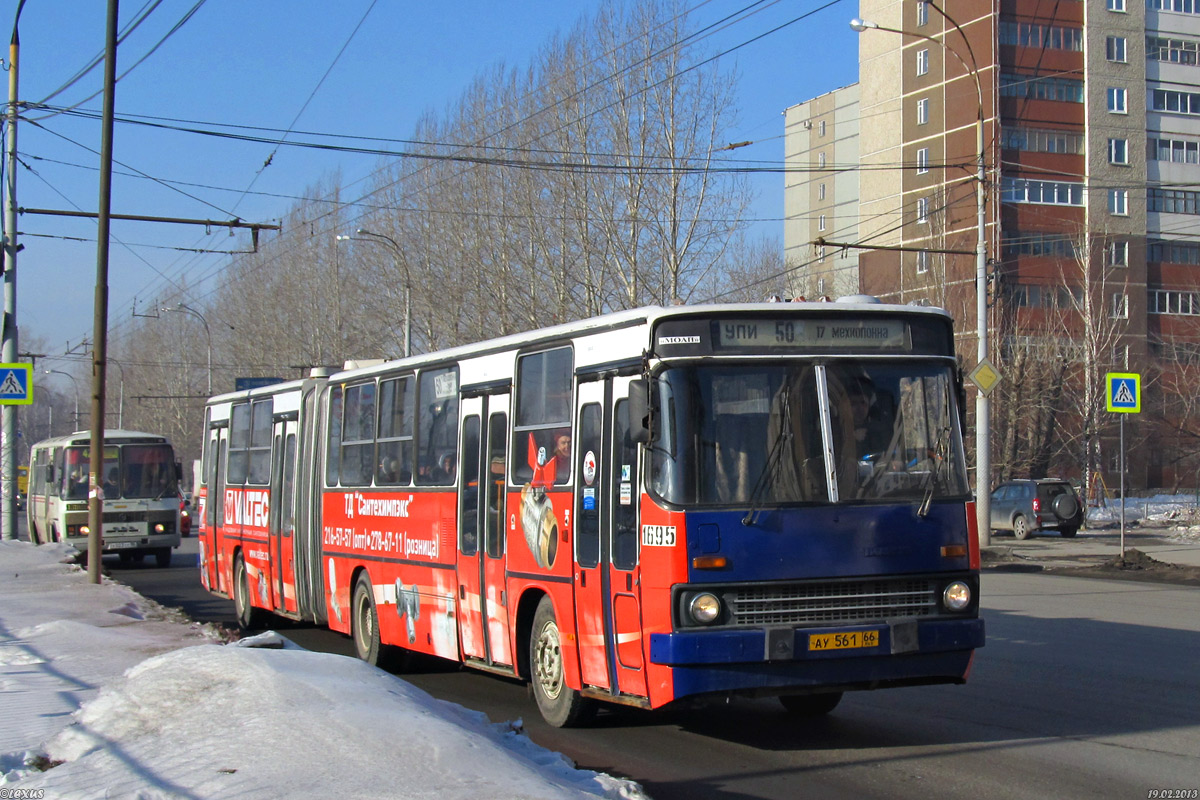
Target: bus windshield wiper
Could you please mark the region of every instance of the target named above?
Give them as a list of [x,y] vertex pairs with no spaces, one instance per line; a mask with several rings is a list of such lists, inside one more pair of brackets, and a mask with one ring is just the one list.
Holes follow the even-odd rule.
[[790,449],[793,435],[790,414],[790,381],[786,380],[780,390],[780,430],[773,443],[769,454],[751,492],[749,509],[741,521],[743,525],[749,526],[756,523],[766,492],[770,477],[774,474],[776,466],[782,459],[784,452]]
[[935,488],[939,482],[942,469],[947,457],[948,444],[950,431],[948,427],[943,427],[933,448],[932,462],[923,499],[917,511],[917,516],[922,518],[928,515]]

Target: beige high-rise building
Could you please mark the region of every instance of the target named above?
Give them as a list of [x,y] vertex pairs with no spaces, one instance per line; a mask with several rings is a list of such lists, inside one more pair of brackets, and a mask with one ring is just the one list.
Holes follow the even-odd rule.
[[[814,152],[857,149],[857,183],[841,180],[848,194],[836,197],[844,218],[855,218],[856,233],[824,236],[825,240],[857,243],[857,290],[891,301],[941,305],[955,314],[963,367],[970,372],[977,360],[976,269],[978,124],[982,118],[989,355],[1005,378],[993,401],[993,466],[998,477],[1054,473],[1077,477],[1100,472],[1112,486],[1118,459],[1115,416],[1105,409],[1104,376],[1110,372],[1139,372],[1146,388],[1141,415],[1129,415],[1129,482],[1134,487],[1196,486],[1200,476],[1200,410],[1192,398],[1200,372],[1200,0],[1061,0],[1052,4],[1023,0],[861,0],[860,72],[855,106],[837,104],[839,90],[787,109],[788,163],[810,161]],[[801,278],[826,276],[813,246],[813,215],[823,213],[810,188],[824,173],[788,173],[785,244]],[[836,131],[848,132],[844,143],[814,140],[808,124],[842,109],[858,113],[857,126],[839,114]]]

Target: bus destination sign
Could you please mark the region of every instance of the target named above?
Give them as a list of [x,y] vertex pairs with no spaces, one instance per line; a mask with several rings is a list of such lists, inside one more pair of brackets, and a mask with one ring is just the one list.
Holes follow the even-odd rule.
[[816,320],[753,318],[727,318],[713,320],[713,337],[717,347],[759,350],[784,349],[831,349],[850,348],[868,350],[905,350],[909,347],[907,323],[893,319],[822,319]]

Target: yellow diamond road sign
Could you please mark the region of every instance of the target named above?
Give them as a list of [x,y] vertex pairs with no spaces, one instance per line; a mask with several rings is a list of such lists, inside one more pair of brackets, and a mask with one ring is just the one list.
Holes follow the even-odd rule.
[[991,363],[985,358],[979,362],[975,368],[969,375],[969,377],[983,393],[986,397],[996,387],[1001,380],[1001,375]]

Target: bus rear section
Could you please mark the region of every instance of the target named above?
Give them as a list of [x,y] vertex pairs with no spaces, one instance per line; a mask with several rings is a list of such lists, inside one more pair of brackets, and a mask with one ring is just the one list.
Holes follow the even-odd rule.
[[[152,554],[160,567],[170,566],[173,550],[180,545],[180,519],[179,469],[172,446],[164,437],[131,431],[108,431],[104,440],[102,476],[102,554],[118,554],[123,562],[132,563]],[[31,540],[39,542],[64,541],[86,552],[88,539],[88,504],[91,453],[90,434],[83,432],[38,443],[31,449],[32,487],[27,509]]]

